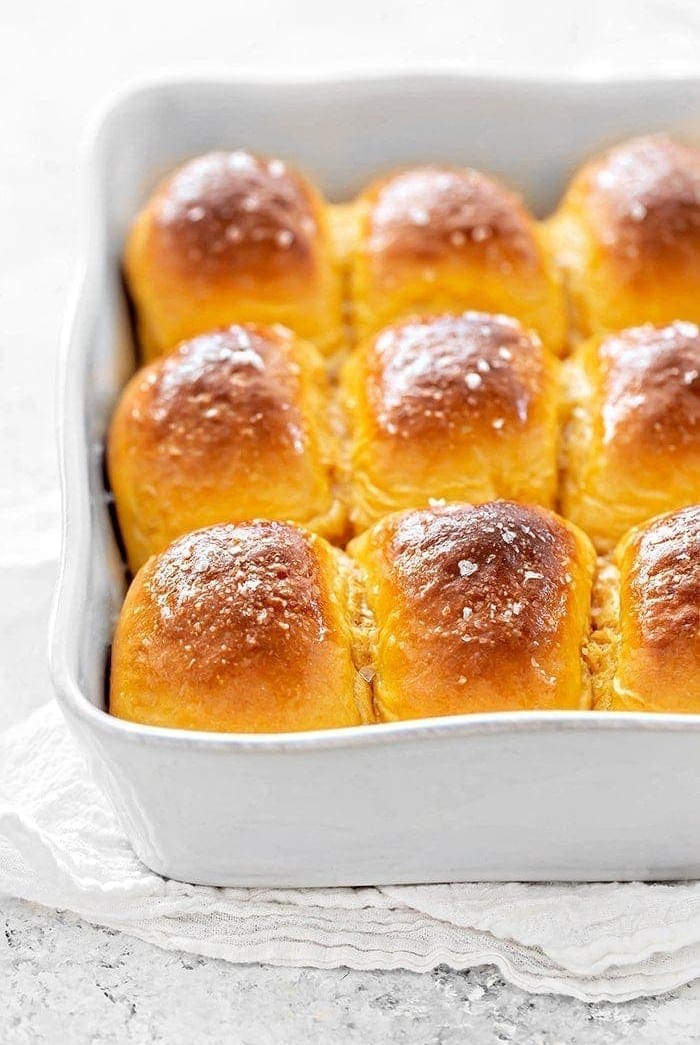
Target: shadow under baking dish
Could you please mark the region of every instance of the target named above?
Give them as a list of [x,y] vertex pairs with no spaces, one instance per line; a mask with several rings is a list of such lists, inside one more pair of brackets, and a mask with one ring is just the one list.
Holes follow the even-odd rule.
[[590,83],[404,75],[322,82],[167,81],[129,91],[110,105],[93,136],[86,166],[84,255],[64,340],[60,416],[61,465],[64,500],[64,545],[51,629],[51,666],[57,697],[140,858],[151,868],[170,877],[213,885],[301,886],[510,879],[603,879],[696,877],[700,872],[700,832],[698,828],[700,716],[564,712],[498,713],[282,735],[213,734],[148,727],[113,718],[105,712],[105,665],[127,578],[103,473],[104,436],[114,402],[135,365],[128,306],[118,265],[127,225],[159,177],[187,157],[216,147],[243,146],[292,158],[318,180],[330,198],[345,198],[385,168],[427,159],[469,164],[504,176],[542,214],[553,205],[570,171],[584,155],[615,139],[644,131],[667,130],[686,136],[700,136],[700,81]]

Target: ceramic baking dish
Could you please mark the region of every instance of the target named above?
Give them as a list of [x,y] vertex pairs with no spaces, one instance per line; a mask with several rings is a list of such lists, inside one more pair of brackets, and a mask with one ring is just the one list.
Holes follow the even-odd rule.
[[137,854],[152,869],[169,877],[213,885],[322,886],[490,879],[668,879],[700,876],[700,716],[579,713],[500,713],[289,735],[206,734],[140,726],[112,718],[105,712],[105,676],[112,631],[124,592],[124,568],[113,530],[103,474],[105,427],[120,389],[134,366],[131,326],[118,265],[127,226],[157,178],[185,158],[212,148],[243,146],[291,158],[316,178],[332,199],[343,199],[385,168],[426,159],[463,163],[501,174],[521,191],[539,214],[552,207],[573,167],[590,151],[634,133],[663,129],[700,139],[700,82],[544,82],[404,75],[315,82],[172,81],[140,87],[120,97],[105,113],[90,145],[85,190],[86,237],[80,280],[65,338],[61,398],[64,546],[52,628],[52,669],[58,700],[88,755],[94,774],[113,802]]

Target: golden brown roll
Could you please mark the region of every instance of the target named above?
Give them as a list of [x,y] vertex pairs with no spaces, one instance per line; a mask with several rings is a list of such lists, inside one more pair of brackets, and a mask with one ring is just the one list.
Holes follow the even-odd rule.
[[548,225],[549,240],[568,283],[576,325],[582,335],[621,329],[649,321],[661,324],[677,319],[700,321],[700,151],[661,134],[629,140],[586,164],[574,178],[555,216]]
[[504,497],[552,506],[556,490],[558,414],[556,360],[543,347],[537,335],[525,332],[517,321],[504,316],[470,312],[458,316],[446,315],[409,320],[389,327],[363,344],[346,362],[342,379],[342,395],[349,431],[347,470],[352,522],[358,532],[389,512],[403,508],[427,506],[433,499],[479,502]]
[[590,707],[590,681],[584,654],[589,632],[589,602],[595,555],[588,538],[574,526],[545,509],[502,501],[476,506],[455,504],[426,510],[397,513],[386,517],[351,543],[349,551],[365,570],[368,604],[376,622],[376,673],[373,695],[379,715],[388,721],[474,712],[537,709],[580,709]]
[[600,666],[595,675],[596,707],[600,709],[680,713],[700,713],[700,506],[694,505],[658,517],[632,530],[618,545],[613,566],[608,566],[600,584],[600,616],[593,642],[601,648]]
[[427,165],[398,173],[373,183],[357,201],[358,238],[352,275],[353,305],[356,327],[361,339],[396,320],[420,313],[459,312],[469,309],[512,315],[539,333],[546,345],[558,353],[564,348],[566,319],[561,283],[542,246],[539,229],[521,201],[500,183],[474,170]]
[[193,532],[177,540],[164,552],[148,560],[131,585],[118,622],[112,652],[110,711],[116,716],[144,724],[213,731],[252,732],[288,732],[355,725],[371,720],[370,688],[355,667],[354,654],[359,635],[356,581],[350,561],[320,538],[291,525],[258,520],[239,526],[223,525]]
[[278,159],[268,159],[240,151],[211,153],[190,161],[161,183],[137,218],[130,233],[125,254],[126,276],[136,307],[141,345],[147,359],[157,356],[184,339],[231,322],[281,323],[314,342],[324,352],[335,352],[342,340],[340,271],[330,239],[324,200],[304,177]]
[[678,322],[659,328],[647,325],[585,342],[564,367],[569,416],[564,431],[565,468],[562,489],[562,512],[586,531],[600,550],[610,550],[629,528],[659,513],[700,500],[700,329],[692,323]]
[[243,521],[258,516],[300,522],[327,537],[339,537],[345,529],[345,512],[334,491],[335,441],[328,422],[328,386],[321,358],[313,346],[284,329],[239,325],[221,329],[182,343],[174,352],[153,362],[135,375],[125,389],[113,417],[108,442],[108,467],[120,524],[131,567],[135,570],[152,554],[162,550],[171,540],[187,531],[215,523]]

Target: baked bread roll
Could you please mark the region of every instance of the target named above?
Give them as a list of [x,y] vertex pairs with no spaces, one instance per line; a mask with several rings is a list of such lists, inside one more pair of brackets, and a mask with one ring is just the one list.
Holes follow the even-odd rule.
[[582,335],[621,329],[649,321],[661,324],[677,319],[700,321],[700,151],[661,134],[631,140],[612,149],[585,165],[573,180],[557,212],[548,225],[550,243],[567,279],[576,327]]
[[353,525],[358,532],[389,512],[403,508],[427,506],[432,499],[478,502],[504,497],[552,506],[556,490],[558,417],[556,361],[543,347],[537,335],[525,332],[517,321],[504,316],[468,313],[408,320],[389,327],[363,344],[347,361],[342,377],[341,394],[349,429],[347,476]]
[[629,528],[659,513],[700,500],[700,329],[692,323],[677,322],[661,328],[647,325],[585,342],[564,367],[569,416],[564,429],[564,474],[562,488],[562,512],[585,530],[600,550],[610,550]]
[[337,539],[345,530],[345,513],[335,493],[334,470],[335,444],[328,420],[328,386],[321,358],[313,346],[281,327],[267,328],[238,324],[183,342],[175,351],[140,370],[126,386],[112,420],[108,442],[108,468],[122,534],[132,570],[137,570],[150,555],[164,549],[174,538],[190,530],[221,522],[235,522],[257,517],[297,521],[326,536]]
[[620,543],[616,551],[614,564],[605,569],[599,582],[598,615],[593,642],[599,649],[599,667],[594,676],[597,709],[683,713],[700,713],[700,506],[694,505],[658,517],[632,530]]
[[231,322],[281,323],[314,342],[324,352],[335,352],[342,340],[340,272],[330,239],[324,201],[308,180],[278,159],[266,159],[240,150],[232,152],[214,152],[190,161],[161,183],[135,221],[126,247],[125,266],[128,283],[136,308],[141,346],[147,360],[157,356],[184,339]]
[[536,330],[549,347],[559,353],[565,342],[566,320],[563,293],[558,277],[543,248],[538,227],[519,199],[500,183],[475,170],[429,166],[402,171],[373,183],[357,201],[358,238],[352,275],[353,307],[358,337],[365,338],[390,323],[418,313],[459,312],[469,309],[514,315],[527,327]]
[[371,720],[369,685],[355,667],[353,653],[359,635],[356,584],[350,560],[320,538],[291,525],[266,521],[256,521],[237,526],[222,525],[188,534],[148,561],[136,576],[127,595],[115,633],[111,665],[110,712],[116,716],[143,724],[212,731],[255,732],[288,732],[355,725]]
[[376,620],[376,672],[373,695],[379,715],[388,721],[474,712],[537,709],[578,709],[590,707],[591,691],[584,651],[589,632],[590,594],[595,555],[588,538],[573,525],[546,510],[503,500],[476,506],[455,504],[426,510],[397,513],[386,517],[351,543],[348,550],[365,570],[368,605]]

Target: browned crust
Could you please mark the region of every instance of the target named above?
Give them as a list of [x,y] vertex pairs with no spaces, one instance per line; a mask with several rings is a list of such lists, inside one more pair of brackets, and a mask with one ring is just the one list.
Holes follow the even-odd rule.
[[139,373],[127,391],[121,408],[128,418],[130,442],[157,457],[165,468],[193,476],[230,466],[230,460],[255,453],[303,453],[306,433],[300,406],[299,369],[290,352],[293,336],[288,331],[247,325],[225,327],[182,343],[175,352],[154,362]]
[[240,283],[288,277],[292,272],[308,279],[315,267],[321,203],[311,185],[299,174],[277,159],[268,159],[241,150],[232,152],[214,152],[194,159],[175,172],[159,189],[153,201],[153,223],[157,236],[159,256],[185,276],[209,279],[226,278]]
[[622,262],[634,263],[641,257],[648,259],[700,250],[700,151],[663,135],[653,135],[634,139],[614,148],[584,169],[581,179],[590,218],[597,239],[606,251]]
[[326,638],[333,626],[311,535],[291,525],[266,521],[255,521],[235,526],[223,525],[193,532],[175,541],[166,551],[145,565],[142,578],[145,613],[151,617],[143,642],[146,661],[156,677],[202,687],[202,693],[247,671],[280,674],[295,671],[295,666]]
[[651,450],[666,454],[700,444],[700,330],[694,323],[676,322],[663,327],[655,327],[649,324],[611,336],[602,342],[599,351],[604,373],[603,432],[604,442],[628,453],[642,445]]
[[566,616],[572,575],[569,571],[577,550],[573,535],[557,517],[541,509],[507,501],[498,501],[476,506],[456,505],[400,514],[392,524],[386,551],[405,601],[405,613],[424,629],[427,642],[439,642],[459,651],[460,663],[469,662],[477,669],[488,663],[534,655],[555,641]]
[[406,261],[420,264],[435,261],[447,256],[462,258],[475,251],[483,261],[493,260],[500,264],[505,258],[521,266],[534,267],[538,265],[538,252],[529,216],[520,200],[497,181],[475,170],[436,166],[425,166],[397,173],[367,191],[371,203],[367,247],[369,253],[394,261]]
[[389,437],[409,438],[458,432],[468,433],[485,425],[491,427],[495,433],[525,427],[530,419],[532,403],[542,388],[545,370],[542,345],[536,335],[525,332],[517,321],[504,316],[467,312],[460,316],[447,315],[416,319],[387,328],[369,346],[367,356],[367,393],[370,410],[379,432]]
[[630,564],[629,571],[623,574],[623,609],[633,610],[642,640],[645,644],[660,651],[677,642],[692,641],[700,645],[700,506],[695,505],[658,518],[637,533],[624,556]]

